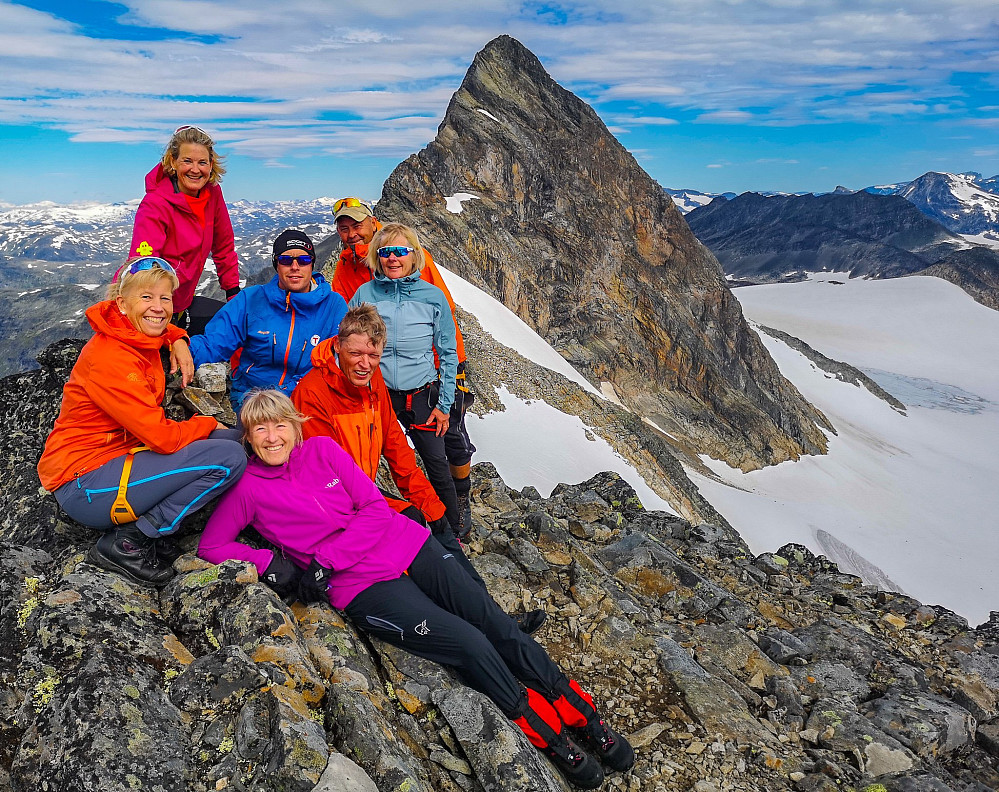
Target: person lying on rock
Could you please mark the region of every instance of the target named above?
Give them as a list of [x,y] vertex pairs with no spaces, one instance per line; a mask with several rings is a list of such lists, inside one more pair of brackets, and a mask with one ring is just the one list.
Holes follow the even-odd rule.
[[191,339],[191,351],[196,365],[228,361],[238,349],[243,349],[233,372],[230,399],[237,413],[245,394],[255,388],[276,388],[290,395],[300,378],[311,368],[311,352],[319,342],[336,334],[339,323],[346,312],[346,304],[341,296],[332,290],[321,274],[314,273],[315,251],[311,239],[301,230],[287,229],[274,240],[272,251],[272,264],[277,273],[268,283],[243,289],[212,318],[202,334]]
[[[457,532],[463,538],[472,530],[469,494],[471,458],[475,450],[465,426],[466,410],[473,404],[474,396],[469,387],[466,370],[466,355],[462,333],[458,325],[454,301],[428,250],[421,247],[424,263],[419,271],[421,279],[441,290],[447,300],[454,321],[458,364],[454,400],[450,410],[448,428],[444,436],[444,448],[457,499],[461,526]],[[333,210],[337,232],[343,245],[331,283],[332,288],[350,302],[358,288],[372,279],[373,271],[369,265],[369,248],[375,233],[381,230],[382,224],[373,214],[372,207],[360,199],[348,196],[335,202]]]
[[[634,752],[626,739],[612,730],[594,707],[591,696],[565,676],[540,645],[523,632],[427,529],[393,510],[365,472],[328,436],[315,436],[303,441],[302,424],[306,420],[283,393],[271,390],[255,392],[244,401],[241,417],[245,440],[252,452],[245,476],[220,500],[201,538],[198,555],[214,564],[233,559],[254,563],[261,577],[281,592],[296,586],[302,603],[327,602],[345,612],[359,629],[411,653],[455,668],[465,683],[492,699],[556,765],[574,785],[593,789],[604,781],[601,766],[570,737],[567,727],[609,767],[626,771],[634,762]],[[250,526],[280,550],[256,549],[236,541],[241,530]]]
[[194,373],[184,331],[169,322],[173,313],[172,295],[179,282],[173,266],[162,258],[144,257],[130,261],[120,269],[106,299],[88,309],[86,315],[95,333],[82,351],[63,390],[62,409],[46,442],[37,470],[41,483],[73,520],[105,531],[87,555],[87,562],[145,585],[161,586],[173,576],[172,562],[180,553],[169,537],[176,532],[183,517],[201,508],[234,484],[246,467],[246,456],[236,433],[212,418],[199,415],[181,423],[167,419],[161,404],[165,394],[165,374],[159,351],[170,347],[175,371],[180,367],[185,386]]
[[[384,455],[392,477],[405,501],[383,493],[394,510],[430,528],[441,545],[452,552],[476,582],[486,586],[466,556],[445,515],[445,507],[419,467],[393,410],[390,396],[379,367],[388,329],[374,306],[365,303],[350,309],[340,323],[338,335],[319,344],[312,353],[312,370],[303,377],[290,397],[298,412],[310,418],[301,426],[305,438],[321,435],[332,437],[352,458],[371,480],[375,481],[380,460]],[[533,634],[545,621],[544,611],[537,610],[515,617],[523,630]]]

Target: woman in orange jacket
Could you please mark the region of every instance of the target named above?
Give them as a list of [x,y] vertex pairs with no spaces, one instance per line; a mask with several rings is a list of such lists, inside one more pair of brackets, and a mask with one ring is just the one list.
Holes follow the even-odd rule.
[[179,283],[174,268],[162,258],[144,257],[125,264],[110,287],[108,299],[91,307],[86,314],[95,334],[83,349],[64,388],[62,407],[37,467],[43,488],[52,493],[72,519],[105,531],[86,558],[91,563],[145,585],[162,585],[174,575],[170,564],[177,554],[174,544],[163,540],[177,530],[182,519],[232,486],[246,466],[246,456],[234,433],[213,418],[198,416],[183,422],[168,420],[161,405],[165,392],[165,374],[159,351],[167,347],[183,365],[184,385],[193,371],[184,331],[169,323],[173,312],[173,293]]

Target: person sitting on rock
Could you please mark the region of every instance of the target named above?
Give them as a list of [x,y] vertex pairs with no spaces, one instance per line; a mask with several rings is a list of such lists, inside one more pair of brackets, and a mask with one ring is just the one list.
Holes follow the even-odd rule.
[[214,419],[199,415],[181,423],[168,419],[161,404],[165,394],[165,374],[159,351],[169,347],[186,386],[194,372],[186,343],[187,333],[169,322],[173,313],[172,295],[179,283],[173,266],[161,258],[145,257],[130,261],[118,271],[107,300],[90,307],[86,314],[95,336],[85,345],[64,388],[60,413],[48,438],[37,468],[41,483],[73,520],[105,531],[88,553],[87,561],[143,585],[163,586],[173,575],[172,560],[180,553],[167,538],[176,532],[182,520],[236,483],[247,462],[237,434]]
[[[359,629],[413,654],[454,667],[466,684],[488,696],[577,787],[597,788],[604,778],[600,765],[569,736],[567,726],[611,768],[626,771],[634,762],[634,752],[626,739],[612,730],[598,712],[590,695],[576,682],[568,679],[539,644],[519,629],[457,559],[426,528],[392,510],[370,478],[332,438],[319,435],[303,441],[301,425],[307,420],[281,392],[256,391],[244,401],[240,421],[252,455],[243,478],[221,499],[202,536],[197,554],[214,564],[233,559],[253,563],[262,578],[280,592],[295,591],[304,604],[326,601],[344,612]],[[237,541],[239,533],[249,525],[281,551],[252,548]]]
[[[485,584],[465,555],[445,515],[445,507],[420,468],[396,417],[379,365],[387,334],[385,323],[372,304],[363,304],[349,310],[340,324],[338,335],[320,343],[312,353],[313,369],[302,378],[290,397],[297,410],[309,418],[302,426],[304,438],[321,435],[332,437],[374,482],[380,461],[384,455],[391,475],[405,501],[385,494],[391,507],[405,516],[429,527],[442,546],[452,551],[473,578],[485,588]],[[533,634],[545,621],[544,611],[537,610],[515,616],[521,628]]]
[[[454,320],[458,363],[454,401],[451,407],[448,428],[444,436],[444,448],[456,494],[461,525],[457,532],[463,538],[472,530],[469,494],[470,484],[469,476],[472,456],[476,450],[468,434],[465,423],[466,410],[473,404],[474,395],[470,390],[466,370],[466,355],[462,333],[458,327],[455,303],[429,252],[423,247],[424,264],[420,272],[421,279],[439,288],[445,295]],[[333,209],[336,228],[343,247],[330,285],[349,303],[358,288],[372,279],[372,271],[367,262],[369,246],[375,234],[382,226],[368,203],[357,198],[350,197],[337,200]]]
[[211,319],[203,335],[192,337],[191,349],[196,365],[229,360],[238,349],[242,349],[232,377],[231,401],[237,413],[246,393],[255,388],[276,388],[287,394],[292,392],[300,379],[311,367],[311,353],[319,342],[336,334],[339,323],[346,312],[346,304],[341,296],[332,290],[321,274],[313,272],[315,257],[314,244],[304,232],[288,228],[273,242],[272,263],[277,273],[268,283],[243,289]]

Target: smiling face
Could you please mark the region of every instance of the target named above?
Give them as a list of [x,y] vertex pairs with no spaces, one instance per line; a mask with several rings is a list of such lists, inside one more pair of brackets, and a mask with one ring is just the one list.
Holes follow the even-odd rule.
[[211,156],[206,146],[194,143],[182,143],[179,149],[179,153],[174,164],[176,171],[178,186],[181,192],[192,197],[197,195],[202,188],[207,185],[211,176],[212,169]]
[[[413,253],[408,253],[401,257],[393,254],[386,258],[379,257],[381,269],[385,276],[392,279],[398,279],[412,274],[416,267]],[[407,247],[409,243],[405,236],[399,234],[382,241],[380,247],[400,246]]]
[[378,366],[384,347],[384,343],[377,345],[372,342],[370,335],[354,333],[342,339],[337,335],[333,340],[333,345],[338,357],[339,367],[350,382],[357,387],[364,387],[368,386],[374,373]]
[[116,298],[118,308],[138,331],[150,337],[158,337],[164,333],[173,313],[172,284],[168,278],[164,277],[154,280],[150,286],[131,288],[126,285],[123,293]]
[[[282,264],[279,259],[276,266],[279,287],[285,291],[296,292],[307,292],[311,287],[313,264],[303,265],[298,261],[293,261],[289,264]],[[307,250],[295,248],[286,251],[281,255],[293,257],[311,255]]]
[[250,429],[247,435],[247,439],[254,453],[260,461],[270,466],[279,466],[287,462],[298,440],[297,426],[293,423],[280,420],[275,420],[257,424]]
[[359,222],[347,216],[343,216],[336,220],[336,228],[341,241],[345,245],[370,244],[375,232],[374,218],[368,216]]

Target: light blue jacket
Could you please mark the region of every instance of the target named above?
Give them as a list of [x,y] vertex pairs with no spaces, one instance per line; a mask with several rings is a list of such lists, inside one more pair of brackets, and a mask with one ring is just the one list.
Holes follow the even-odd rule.
[[365,303],[373,304],[387,325],[387,339],[380,366],[386,385],[392,390],[413,390],[437,379],[438,373],[434,358],[435,348],[440,361],[440,392],[437,408],[447,415],[453,403],[458,362],[455,325],[447,299],[439,288],[422,280],[418,271],[402,278],[392,279],[376,273],[372,280],[359,287],[349,303],[350,308]]
[[346,304],[340,295],[332,291],[322,275],[314,274],[316,287],[308,292],[289,292],[279,288],[277,275],[268,283],[243,289],[209,321],[204,334],[192,336],[190,348],[196,364],[228,361],[237,349],[243,347],[238,366],[233,375],[231,400],[237,412],[248,391],[254,388],[276,388],[290,396],[300,378],[311,369],[311,352],[319,342],[338,334],[339,324],[346,312]]

